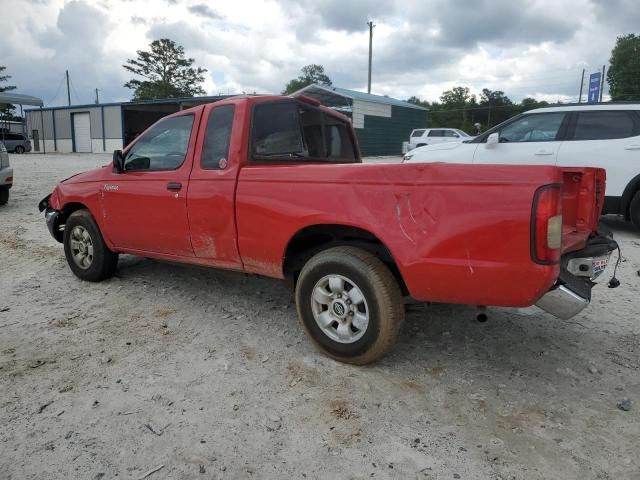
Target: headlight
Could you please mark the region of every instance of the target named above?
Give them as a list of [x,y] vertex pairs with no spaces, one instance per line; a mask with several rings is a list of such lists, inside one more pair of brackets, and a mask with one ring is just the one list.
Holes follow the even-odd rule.
[[402,159],[402,161],[403,163],[408,161],[414,156],[411,154],[406,154]]

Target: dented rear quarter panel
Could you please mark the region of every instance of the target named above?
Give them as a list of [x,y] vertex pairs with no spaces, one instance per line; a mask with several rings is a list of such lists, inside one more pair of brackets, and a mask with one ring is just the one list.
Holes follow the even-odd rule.
[[280,165],[246,166],[240,171],[236,199],[236,210],[239,248],[246,270],[270,276],[283,277],[282,267],[288,241],[300,230],[310,225],[337,224],[361,228],[377,236],[392,254],[412,297],[426,301],[518,307],[531,305],[551,287],[558,275],[558,266],[535,265],[530,256],[530,222],[534,191],[542,185],[562,182],[561,172],[556,167],[538,167],[491,165],[417,164],[351,165]]

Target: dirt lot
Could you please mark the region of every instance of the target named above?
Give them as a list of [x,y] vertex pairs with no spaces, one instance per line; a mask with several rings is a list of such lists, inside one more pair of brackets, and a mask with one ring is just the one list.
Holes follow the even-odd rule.
[[[109,161],[108,156],[54,155],[13,155],[16,182],[9,205],[0,208],[0,479],[139,479],[160,466],[148,479],[253,478],[402,478],[601,479],[640,478],[640,276],[640,236],[620,220],[608,220],[622,246],[626,261],[619,266],[620,289],[597,286],[593,306],[572,321],[559,321],[536,309],[489,309],[489,322],[477,323],[474,308],[444,305],[412,307],[394,353],[372,367],[355,367],[339,364],[315,352],[298,324],[289,293],[280,282],[232,273],[171,265],[139,258],[122,257],[117,277],[97,285],[78,281],[67,267],[61,246],[50,237],[35,205],[61,178]],[[626,397],[632,401],[626,412],[615,405]]]

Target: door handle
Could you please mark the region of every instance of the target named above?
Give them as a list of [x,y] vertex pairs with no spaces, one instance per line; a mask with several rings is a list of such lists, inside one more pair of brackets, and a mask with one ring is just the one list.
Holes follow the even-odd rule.
[[179,182],[169,182],[167,185],[167,190],[173,191],[177,191],[181,190],[182,186],[183,185]]
[[623,148],[626,150],[640,150],[640,145],[630,145],[630,146]]
[[555,153],[551,151],[539,151],[534,154],[540,156],[545,156],[552,155]]

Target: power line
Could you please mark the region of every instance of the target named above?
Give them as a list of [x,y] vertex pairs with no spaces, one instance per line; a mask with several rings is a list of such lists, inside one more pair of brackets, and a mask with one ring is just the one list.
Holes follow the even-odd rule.
[[58,94],[63,83],[65,79],[65,76],[63,75],[57,88],[54,97],[53,97],[47,102],[45,102],[45,106],[49,105],[51,102],[57,98]]

